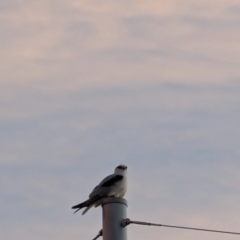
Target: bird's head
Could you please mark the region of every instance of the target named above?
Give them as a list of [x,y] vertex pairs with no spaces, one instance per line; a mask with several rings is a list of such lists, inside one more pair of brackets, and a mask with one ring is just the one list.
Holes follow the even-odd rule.
[[120,165],[115,168],[115,173],[118,174],[124,174],[126,172],[127,168],[128,167],[124,165]]

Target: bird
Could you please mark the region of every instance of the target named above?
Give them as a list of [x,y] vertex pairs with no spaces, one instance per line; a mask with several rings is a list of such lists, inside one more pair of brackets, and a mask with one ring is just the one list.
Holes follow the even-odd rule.
[[127,189],[127,166],[123,165],[120,165],[115,168],[114,173],[104,178],[92,191],[89,196],[89,199],[83,202],[72,207],[72,209],[78,209],[73,213],[75,213],[81,209],[86,207],[86,208],[82,213],[83,216],[90,208],[94,206],[97,207],[101,204],[103,199],[109,197],[118,197],[122,198],[125,194]]

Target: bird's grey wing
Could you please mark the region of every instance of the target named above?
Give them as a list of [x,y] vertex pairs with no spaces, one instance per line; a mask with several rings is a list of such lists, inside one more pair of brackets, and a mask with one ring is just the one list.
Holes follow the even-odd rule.
[[102,185],[103,184],[116,176],[116,174],[112,174],[110,175],[109,175],[102,180],[98,185],[97,187]]
[[99,187],[109,187],[113,185],[123,179],[123,176],[121,175],[117,175],[113,174],[116,176],[113,176],[107,180],[99,184]]
[[89,197],[91,198],[95,196],[96,195],[104,196],[105,195],[108,193],[110,188],[115,184],[123,179],[123,176],[115,174],[112,174],[103,179],[98,186],[96,186],[90,194]]
[[99,187],[100,186],[106,182],[111,179],[115,176],[116,176],[116,174],[112,174],[108,176],[103,179],[92,191],[89,196],[89,198],[92,197],[98,193],[94,194],[97,190]]

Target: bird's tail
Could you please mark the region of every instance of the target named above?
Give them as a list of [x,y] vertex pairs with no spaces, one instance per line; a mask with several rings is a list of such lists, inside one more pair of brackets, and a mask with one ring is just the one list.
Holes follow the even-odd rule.
[[84,214],[93,206],[95,202],[99,201],[102,197],[98,195],[95,196],[79,204],[72,207],[72,209],[78,209],[73,213],[75,213],[81,209],[85,207],[87,207],[82,214]]
[[[94,204],[92,204],[86,208],[82,213],[83,216],[91,207],[93,207]],[[75,212],[76,212],[76,211],[75,210]]]
[[82,208],[88,206],[88,203],[90,199],[87,200],[79,204],[72,207],[72,209],[77,209],[74,213],[81,209]]

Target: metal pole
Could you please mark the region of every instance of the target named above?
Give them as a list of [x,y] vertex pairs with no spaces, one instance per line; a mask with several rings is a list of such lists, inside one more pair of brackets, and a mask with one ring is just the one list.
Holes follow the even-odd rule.
[[103,214],[103,240],[127,240],[127,228],[125,228],[121,226],[122,222],[127,216],[126,217],[127,202],[125,199],[121,198],[110,197],[103,200],[102,204]]

